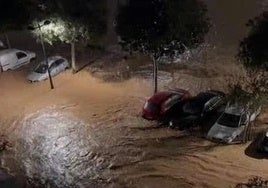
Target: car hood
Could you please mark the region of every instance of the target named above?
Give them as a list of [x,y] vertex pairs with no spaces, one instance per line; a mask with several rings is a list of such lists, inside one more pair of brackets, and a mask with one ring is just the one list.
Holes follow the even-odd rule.
[[45,79],[46,73],[43,74],[35,72],[31,72],[27,77],[28,80],[33,81],[39,81],[43,79],[44,77]]
[[231,143],[237,136],[241,134],[244,129],[244,126],[234,128],[232,127],[228,127],[217,123],[213,125],[213,126],[209,131],[207,136],[209,139],[218,141],[222,142]]

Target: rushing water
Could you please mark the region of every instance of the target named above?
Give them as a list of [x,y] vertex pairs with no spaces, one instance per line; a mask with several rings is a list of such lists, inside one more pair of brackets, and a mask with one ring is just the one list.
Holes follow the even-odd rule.
[[[91,122],[83,121],[69,114],[56,109],[46,109],[16,120],[15,131],[9,135],[13,145],[8,151],[1,155],[1,165],[23,182],[27,182],[27,187],[117,187],[138,187],[142,185],[150,187],[162,187],[166,185],[170,187],[188,187],[199,186],[208,187],[207,182],[202,182],[202,178],[207,179],[209,175],[215,178],[221,179],[221,175],[229,181],[233,182],[233,174],[224,171],[225,166],[233,166],[229,160],[225,163],[214,160],[215,156],[208,158],[198,156],[197,153],[213,149],[216,145],[207,142],[197,137],[190,136],[186,133],[181,133],[167,129],[155,129],[136,116],[126,116],[123,122],[112,120],[107,122],[106,126],[95,127],[90,125]],[[213,45],[218,46],[227,54],[226,49],[231,49],[234,55],[238,43],[246,34],[245,22],[257,15],[261,10],[265,10],[268,5],[267,1],[245,0],[205,0],[208,5],[209,13],[213,21],[214,26],[208,38]],[[188,161],[189,167],[196,167],[201,176],[197,178],[193,175],[196,169],[190,171],[183,161]],[[183,177],[186,172],[191,172],[194,177]],[[211,165],[223,167],[219,169],[206,167]],[[233,168],[241,171],[245,169],[234,166]],[[210,61],[218,61],[219,57],[216,57]],[[182,168],[180,172],[176,174],[176,170]]]
[[[137,180],[141,179],[136,171],[128,175],[124,173],[130,172],[131,166],[146,161],[165,157],[169,158],[175,156],[186,155],[201,151],[209,150],[214,145],[201,143],[197,144],[198,139],[176,131],[168,130],[164,129],[157,134],[147,135],[155,129],[141,124],[142,120],[132,117],[131,123],[126,121],[103,128],[92,128],[87,124],[75,118],[67,113],[63,113],[54,109],[49,109],[37,112],[24,118],[21,122],[23,126],[17,126],[16,130],[10,136],[13,140],[13,147],[2,155],[1,160],[2,166],[15,174],[20,181],[27,181],[27,187],[114,187],[121,187],[120,184],[127,185],[132,181],[128,181],[124,178],[129,178],[135,174]],[[183,184],[182,180],[179,184]]]
[[[48,110],[46,111],[38,112],[27,117],[20,123],[24,124],[11,135],[16,138],[12,151],[15,156],[14,160],[21,170],[25,171],[25,175],[31,184],[49,185],[53,187],[78,187],[85,178],[87,181],[93,183],[98,180],[100,171],[108,165],[101,156],[98,156],[98,144],[95,139],[93,134],[87,130],[85,124],[76,120],[74,120],[54,110]],[[5,164],[5,157],[2,162]]]

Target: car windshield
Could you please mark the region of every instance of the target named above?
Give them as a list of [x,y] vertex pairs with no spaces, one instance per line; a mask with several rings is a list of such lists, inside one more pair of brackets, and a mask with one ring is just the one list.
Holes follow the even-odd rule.
[[35,70],[35,72],[40,73],[46,73],[47,71],[47,65],[43,64],[40,64]]
[[238,127],[240,119],[240,116],[239,115],[235,115],[226,113],[224,113],[220,118],[218,121],[219,124],[222,125],[229,127],[234,127],[232,128]]

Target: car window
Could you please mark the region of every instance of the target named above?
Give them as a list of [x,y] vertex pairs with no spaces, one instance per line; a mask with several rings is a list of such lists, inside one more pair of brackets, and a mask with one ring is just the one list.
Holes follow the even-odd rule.
[[35,70],[35,72],[40,73],[46,73],[47,71],[47,65],[45,64],[42,64],[38,65],[38,66]]
[[164,108],[168,109],[175,105],[177,103],[181,101],[182,97],[181,95],[177,94],[176,94],[172,96],[166,101],[165,102],[163,105]]
[[62,59],[59,59],[54,62],[56,66],[58,66],[64,62],[66,60]]
[[204,111],[209,112],[207,111],[211,111],[219,107],[224,104],[224,98],[221,96],[216,96],[210,99],[210,100],[206,102],[204,107]]
[[232,127],[234,128],[239,126],[240,117],[241,116],[232,114],[224,113],[220,118],[218,121],[218,124],[223,125],[228,127]]
[[144,109],[150,112],[159,113],[160,111],[160,107],[159,106],[155,104],[150,102],[146,102],[144,106]]
[[243,114],[241,118],[241,125],[242,125],[246,124],[246,120],[247,120],[246,114]]
[[23,58],[27,56],[25,53],[21,52],[17,52],[16,55],[18,59],[19,59]]
[[51,64],[49,69],[52,70],[57,67],[56,63],[55,62]]

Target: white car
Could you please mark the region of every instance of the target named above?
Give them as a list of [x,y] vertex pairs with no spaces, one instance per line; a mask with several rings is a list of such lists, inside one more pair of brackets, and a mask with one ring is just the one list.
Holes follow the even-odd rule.
[[6,49],[0,51],[0,72],[2,71],[13,70],[18,68],[26,64],[30,63],[30,61],[36,57],[36,54],[34,52],[24,51],[16,49]]
[[238,106],[227,106],[224,112],[216,122],[211,128],[208,133],[207,137],[209,140],[226,143],[231,143],[240,137],[241,135],[246,129],[250,121],[250,113],[242,108]]
[[[55,76],[69,68],[70,66],[67,60],[64,58],[60,56],[53,56],[48,58],[48,63],[51,76]],[[32,82],[36,82],[48,79],[49,78],[48,71],[48,67],[46,61],[44,60],[36,66],[34,70],[28,75],[27,79]]]

